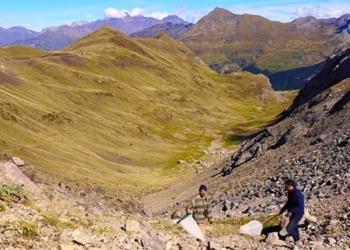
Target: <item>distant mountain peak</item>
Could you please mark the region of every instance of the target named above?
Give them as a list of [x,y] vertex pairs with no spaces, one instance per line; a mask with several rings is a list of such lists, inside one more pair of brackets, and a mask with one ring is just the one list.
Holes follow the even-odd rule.
[[176,15],[170,15],[162,19],[161,20],[161,21],[166,22],[176,23],[183,24],[187,24],[190,22],[185,21],[181,18]]
[[69,50],[80,48],[85,48],[91,46],[96,46],[96,44],[101,44],[99,45],[111,43],[120,47],[122,47],[126,49],[134,51],[141,54],[143,53],[141,48],[136,44],[126,35],[122,32],[111,27],[107,26],[104,26],[99,29],[80,39],[68,47],[68,51]]
[[218,11],[224,11],[231,12],[226,9],[219,7],[215,7],[213,11],[211,12]]
[[14,26],[12,27],[11,27],[8,29],[7,30],[13,33],[20,33],[25,34],[23,33],[32,34],[38,33],[37,32],[24,28],[26,27],[18,26]]
[[77,27],[88,24],[89,22],[81,20],[80,21],[72,22],[70,25],[70,26],[75,27]]
[[64,26],[62,25],[60,26],[51,26],[43,29],[42,32],[51,31],[57,31],[60,27]]
[[223,14],[227,14],[232,15],[233,13],[226,9],[218,7],[215,7],[214,10],[209,13],[210,14],[216,13],[216,14],[218,13]]
[[346,14],[344,15],[343,15],[336,20],[336,22],[339,26],[343,26],[348,24],[350,21],[350,14]]
[[237,16],[241,16],[242,15],[237,15],[227,10],[222,8],[216,7],[215,9],[205,16],[201,18],[199,22],[206,19],[207,20],[221,20],[219,21],[224,22],[227,20],[232,19]]
[[312,21],[316,20],[318,19],[313,16],[306,16],[304,17],[300,17],[292,21],[293,23],[298,24],[303,24],[308,23]]
[[7,30],[22,30],[27,29],[21,26],[14,26],[12,27],[11,27]]
[[142,20],[146,20],[150,18],[148,17],[146,17],[142,15],[131,16],[129,13],[125,13],[127,14],[122,18],[123,21],[127,21]]

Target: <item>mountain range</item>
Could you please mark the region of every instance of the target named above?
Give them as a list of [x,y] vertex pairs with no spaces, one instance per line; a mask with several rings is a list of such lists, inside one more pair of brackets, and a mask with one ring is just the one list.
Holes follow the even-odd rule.
[[0,33],[1,37],[0,46],[13,45],[20,45],[29,46],[44,50],[59,50],[71,44],[80,38],[93,32],[104,26],[108,26],[116,29],[128,35],[135,32],[151,27],[158,24],[168,23],[181,24],[186,25],[190,23],[174,15],[168,16],[160,20],[151,17],[137,16],[131,16],[127,14],[124,18],[106,18],[91,22],[79,21],[81,22],[75,22],[70,25],[64,25],[45,28],[40,32],[32,31],[22,27],[13,27],[9,29],[0,28]]
[[108,18],[91,22],[77,22],[69,25],[47,28],[40,32],[30,31],[20,27],[0,30],[2,39],[0,45],[6,45],[13,44],[30,46],[44,50],[59,50],[69,45],[78,39],[104,26],[110,26],[132,37],[153,37],[159,33],[165,33],[188,46],[191,50],[213,69],[220,73],[229,73],[243,70],[257,74],[262,73],[268,77],[274,89],[278,90],[299,89],[313,76],[322,69],[324,60],[330,55],[346,48],[350,42],[350,15],[346,14],[338,18],[318,19],[310,16],[297,19],[291,22],[285,23],[271,21],[261,16],[245,14],[238,15],[221,8],[216,8],[211,12],[203,17],[195,24],[187,22],[176,16],[169,16],[161,20],[139,16],[133,17],[128,15],[123,18]]
[[234,14],[224,9],[217,8],[198,21],[190,31],[182,34],[177,39],[185,44],[215,70],[222,73],[229,73],[241,69],[255,73],[262,73],[268,76],[275,89],[293,89],[302,87],[306,82],[322,68],[322,62],[330,55],[342,50],[348,46],[350,41],[350,14],[345,15],[337,19],[318,19],[311,17],[298,19],[288,23],[274,22],[259,16],[246,14],[242,15]]

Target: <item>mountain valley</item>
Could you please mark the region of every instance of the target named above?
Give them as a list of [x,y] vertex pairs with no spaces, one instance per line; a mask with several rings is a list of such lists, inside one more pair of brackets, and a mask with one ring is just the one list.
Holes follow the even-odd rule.
[[[143,250],[248,249],[262,250],[287,249],[285,238],[280,233],[282,216],[274,217],[286,200],[283,184],[287,178],[296,180],[305,197],[306,213],[300,225],[303,249],[331,249],[348,250],[350,246],[349,222],[350,214],[348,197],[350,184],[350,83],[349,14],[337,19],[320,20],[307,17],[283,24],[252,15],[237,15],[223,9],[217,8],[195,24],[186,23],[174,16],[159,22],[152,19],[139,30],[134,29],[127,34],[96,21],[96,30],[74,37],[67,45],[53,51],[18,45],[0,46],[0,250],[35,249],[82,250],[106,249],[115,250]],[[185,215],[189,203],[196,195],[200,184],[206,184],[213,200],[210,204],[214,222],[208,225],[205,245],[199,246],[195,238],[184,231],[174,220]],[[239,233],[239,227],[253,220],[261,221],[264,227],[261,236],[249,237]],[[135,21],[128,15],[129,25]],[[77,24],[91,27],[91,23]],[[73,31],[74,25],[65,28]]]

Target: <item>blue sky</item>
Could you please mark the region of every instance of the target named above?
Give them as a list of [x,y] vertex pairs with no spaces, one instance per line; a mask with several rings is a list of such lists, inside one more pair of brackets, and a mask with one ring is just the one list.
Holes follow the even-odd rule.
[[320,18],[338,17],[346,13],[350,12],[350,0],[341,0],[337,1],[333,0],[322,1],[314,0],[269,0],[265,1],[249,0],[240,1],[220,0],[189,0],[191,1],[173,0],[162,1],[152,0],[119,1],[103,0],[96,1],[88,0],[34,0],[30,1],[18,0],[0,0],[0,27],[7,28],[14,26],[22,26],[34,30],[39,31],[44,28],[66,24],[81,20],[90,22],[108,17],[123,17],[127,11],[130,15],[141,15],[154,17],[159,19],[169,15],[175,14],[188,21],[195,22],[211,11],[216,7],[224,8],[236,14],[242,14],[246,13],[260,15],[273,21],[289,22],[299,17],[310,15]]

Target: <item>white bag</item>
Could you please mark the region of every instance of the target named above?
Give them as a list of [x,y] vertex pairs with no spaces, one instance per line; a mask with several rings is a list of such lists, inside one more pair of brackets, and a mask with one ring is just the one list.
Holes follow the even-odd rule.
[[203,233],[199,226],[196,222],[192,216],[192,214],[188,214],[184,216],[179,220],[175,222],[180,225],[190,234],[199,239],[203,241],[205,240],[204,237]]
[[260,236],[263,229],[263,225],[260,221],[254,220],[253,220],[248,223],[240,227],[239,233],[244,234],[252,236]]

